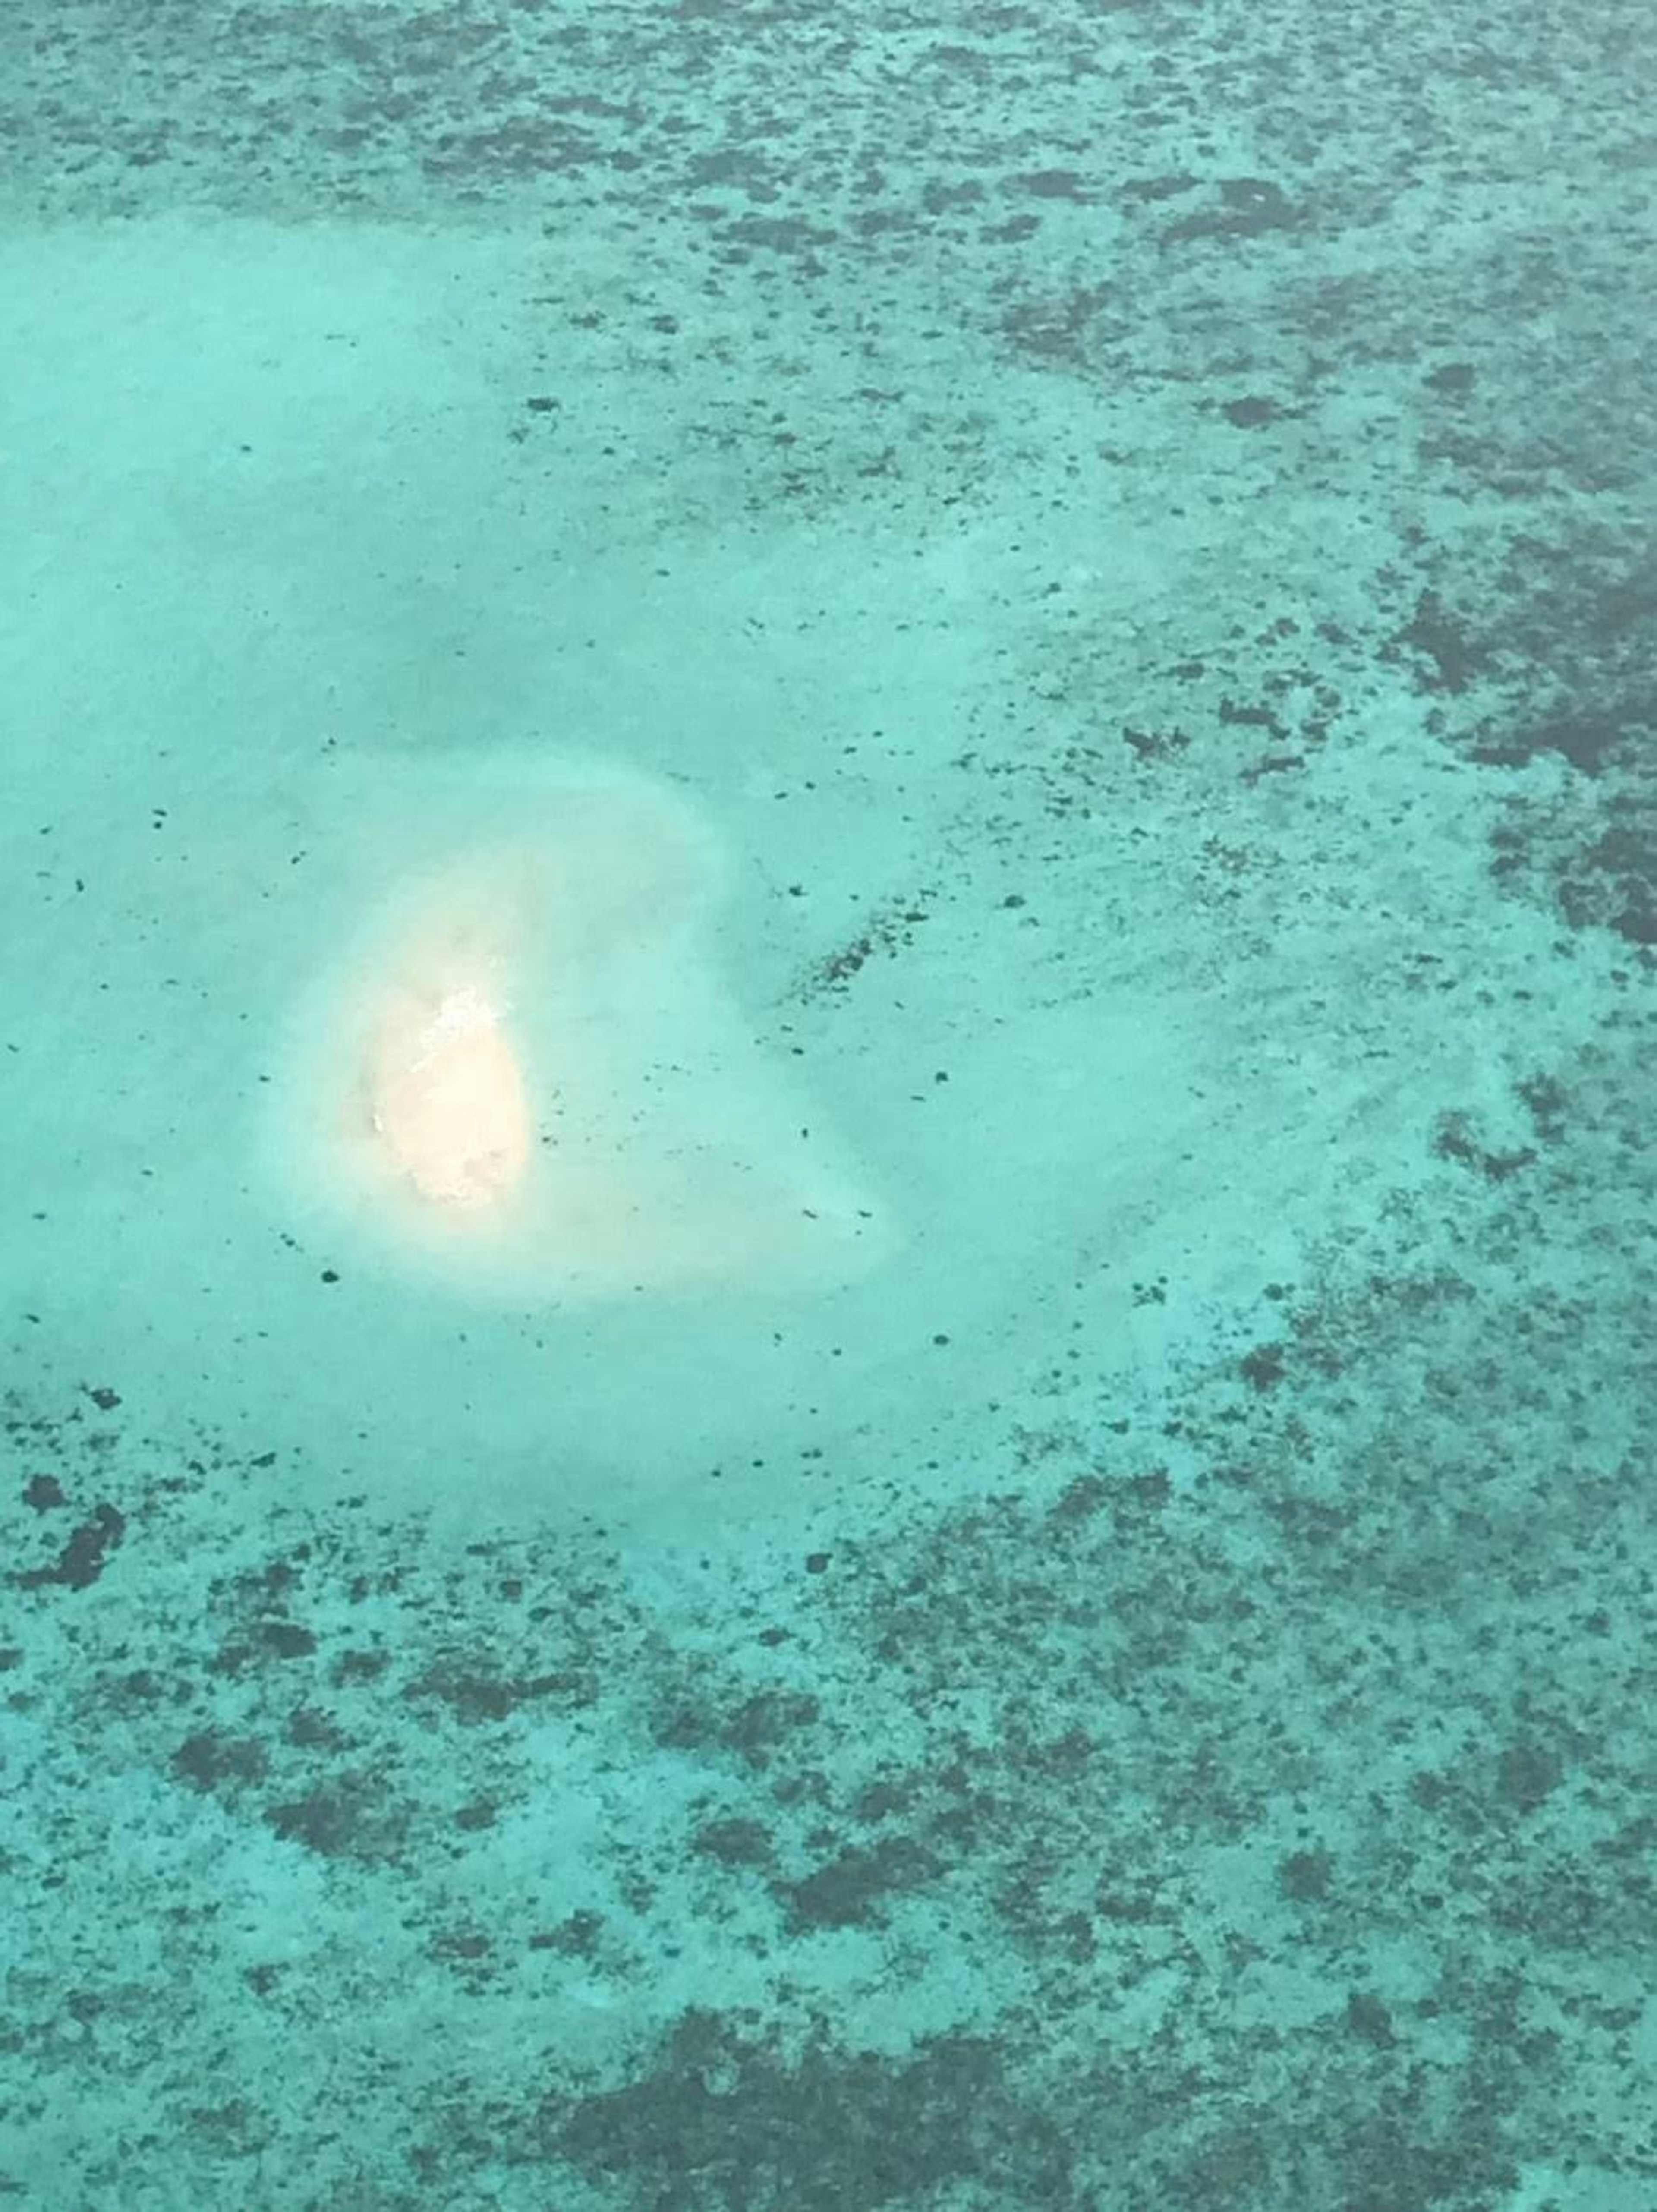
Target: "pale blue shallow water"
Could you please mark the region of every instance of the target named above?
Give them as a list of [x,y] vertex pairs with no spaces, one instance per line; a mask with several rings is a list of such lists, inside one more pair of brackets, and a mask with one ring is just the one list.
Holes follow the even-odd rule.
[[[1657,2201],[1657,1765],[1652,1754],[1654,789],[1653,72],[1636,10],[1108,7],[316,5],[16,0],[0,21],[0,2199],[46,2212],[1647,2212]],[[501,1176],[482,1214],[413,1156],[404,1077],[476,1009],[465,1143]]]

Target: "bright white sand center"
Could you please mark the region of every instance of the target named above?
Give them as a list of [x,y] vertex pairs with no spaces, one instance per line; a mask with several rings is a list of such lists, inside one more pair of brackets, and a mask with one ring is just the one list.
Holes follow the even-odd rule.
[[410,994],[394,994],[375,1046],[370,1079],[373,1124],[390,1157],[422,1198],[435,1205],[474,1207],[504,1204],[516,1198],[531,1160],[532,1114],[515,1048],[502,1026],[502,1014],[476,986],[464,985],[444,994],[434,1011]]

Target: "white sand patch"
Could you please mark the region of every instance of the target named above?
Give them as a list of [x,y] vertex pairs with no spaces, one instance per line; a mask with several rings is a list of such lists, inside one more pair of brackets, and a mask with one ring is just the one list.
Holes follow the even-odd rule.
[[569,1306],[697,1285],[749,1289],[834,1282],[863,1273],[891,1242],[878,1206],[804,1102],[751,1041],[714,967],[708,936],[722,874],[715,841],[689,807],[646,781],[520,765],[517,783],[439,793],[451,849],[434,858],[429,817],[338,957],[310,981],[291,1019],[266,1135],[282,1180],[308,1212],[318,1206],[386,1268],[420,1271],[473,1297]]

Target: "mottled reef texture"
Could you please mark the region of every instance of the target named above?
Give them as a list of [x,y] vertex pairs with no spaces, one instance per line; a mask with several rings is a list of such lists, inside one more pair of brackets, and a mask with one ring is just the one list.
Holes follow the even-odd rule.
[[[1217,774],[1284,775],[1338,729],[1343,702],[1380,658],[1412,671],[1449,753],[1490,767],[1556,755],[1575,770],[1561,799],[1508,810],[1490,860],[1508,888],[1645,949],[1657,940],[1649,613],[1657,589],[1649,524],[1655,434],[1648,380],[1655,85],[1639,7],[1464,10],[1418,0],[1361,9],[1156,3],[905,7],[454,5],[175,6],[156,0],[18,1],[0,20],[0,139],[6,204],[24,213],[136,215],[191,207],[304,222],[332,216],[543,222],[568,267],[603,266],[591,284],[555,279],[543,302],[549,347],[562,363],[729,372],[720,397],[687,436],[731,459],[751,510],[938,512],[981,494],[991,466],[982,391],[919,407],[889,372],[972,335],[1005,359],[1155,410],[1171,393],[1259,451],[1238,465],[1345,486],[1356,439],[1373,477],[1355,528],[1385,507],[1399,552],[1370,578],[1364,635],[1308,635],[1265,594],[1256,629],[1148,658],[1136,702],[1106,724],[1083,710],[1108,651],[1059,606],[1043,656],[1047,726],[1077,726],[1042,761],[1059,809],[1107,801],[1120,766],[1217,749]],[[1056,501],[1082,505],[1158,456],[1105,447],[1054,468]],[[876,365],[826,414],[799,386],[801,357]],[[557,390],[525,395],[519,440],[560,435]]]
[[[1636,2212],[1657,2202],[1657,1770],[1653,1747],[1652,967],[1657,937],[1652,300],[1657,297],[1657,155],[1648,10],[1630,6],[992,5],[248,6],[13,0],[0,13],[0,140],[10,221],[209,211],[294,222],[539,222],[568,249],[543,301],[549,360],[725,381],[698,423],[744,514],[932,515],[983,499],[998,453],[978,392],[916,402],[901,368],[970,338],[1007,371],[1115,408],[1121,441],[1044,456],[1058,512],[1181,459],[1132,435],[1179,403],[1214,472],[1183,489],[1193,513],[1332,483],[1390,545],[1339,622],[1246,574],[1233,618],[1106,636],[1062,580],[1029,641],[1029,726],[974,730],[958,763],[992,839],[1000,799],[1040,815],[1059,854],[1102,811],[1231,807],[1193,877],[1217,944],[1269,931],[1281,878],[1253,796],[1365,739],[1362,704],[1377,682],[1417,706],[1447,774],[1492,781],[1487,911],[1542,912],[1605,999],[1596,1040],[1524,1075],[1497,1125],[1448,1099],[1408,1188],[1362,1247],[1311,1253],[1235,1349],[1132,1407],[1086,1388],[1104,1352],[1065,1343],[1009,1426],[994,1495],[928,1508],[909,1485],[837,1523],[825,1468],[820,1549],[699,1562],[598,1532],[451,1550],[373,1511],[271,1515],[269,1470],[128,1428],[114,1373],[66,1406],[9,1381],[0,1590],[6,1922],[17,1929],[0,2003],[0,2200],[75,2212],[403,2212],[478,2204],[569,2212]],[[810,985],[846,994],[926,920],[919,893],[877,918]],[[1481,980],[1466,945],[1407,954],[1451,1021]],[[555,366],[502,435],[554,449],[564,406]],[[842,404],[808,405],[787,364],[837,359]]]
[[[6,2001],[9,2094],[107,2103],[112,2136],[80,2201],[121,2205],[123,2171],[176,2175],[174,2203],[397,2207],[472,2202],[616,2206],[1340,2206],[1382,2212],[1508,2204],[1526,2161],[1649,2176],[1653,1777],[1634,1623],[1650,1618],[1650,1505],[1633,1466],[1605,1463],[1585,1375],[1647,1358],[1636,1310],[1574,1308],[1543,1290],[1494,1311],[1454,1277],[1374,1275],[1362,1291],[1284,1298],[1277,1335],[1186,1386],[1163,1435],[1023,1431],[998,1497],[938,1513],[907,1507],[822,1551],[715,1570],[631,1559],[599,1540],[479,1544],[458,1559],[359,1512],[239,1531],[234,1466],[171,1467],[94,1403],[10,1428],[27,1494],[9,1506],[7,1695],[36,1808],[8,1881],[46,1887],[57,1926],[50,1960],[15,1962]],[[1525,1187],[1468,1172],[1462,1225],[1489,1247],[1527,1234]],[[1515,1352],[1527,1367],[1532,1462],[1510,1465]]]

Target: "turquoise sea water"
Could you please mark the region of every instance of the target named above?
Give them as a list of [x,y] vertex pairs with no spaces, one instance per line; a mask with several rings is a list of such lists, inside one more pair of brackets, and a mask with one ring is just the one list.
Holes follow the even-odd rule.
[[[0,47],[0,2203],[70,2212],[1651,2212],[1657,2203],[1654,1085],[1657,88],[1642,10],[1136,4],[753,6],[9,0]],[[429,1151],[439,1052],[464,1128]]]

